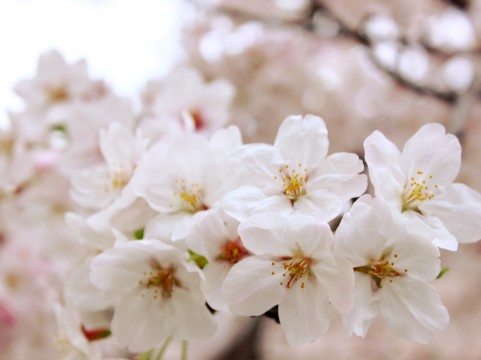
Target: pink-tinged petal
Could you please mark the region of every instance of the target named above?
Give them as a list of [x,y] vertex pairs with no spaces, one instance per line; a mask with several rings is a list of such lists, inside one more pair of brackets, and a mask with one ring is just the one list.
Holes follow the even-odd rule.
[[251,216],[240,225],[238,229],[239,234],[245,247],[256,255],[269,255],[281,257],[291,255],[295,249],[295,244],[292,244],[289,240],[284,237],[287,227],[287,221],[285,217],[272,213],[265,213]]
[[481,239],[481,194],[463,184],[456,183],[446,187],[442,193],[436,196],[431,200],[424,203],[420,207],[424,214],[440,219],[449,232],[461,243],[468,243],[477,241]]
[[225,298],[221,290],[225,279],[231,267],[230,263],[223,261],[216,261],[212,262],[209,262],[203,270],[206,279],[205,292],[205,296],[208,303],[210,307],[216,310],[221,311],[228,311],[228,303]]
[[461,146],[458,139],[453,134],[446,134],[443,125],[431,123],[424,126],[415,133],[406,143],[403,149],[402,160],[402,167],[408,178],[417,177],[420,170],[424,176],[432,176],[432,182],[442,186],[447,185],[453,182],[459,172],[461,161]]
[[403,172],[401,166],[401,154],[398,148],[379,131],[375,131],[364,141],[365,157],[368,167],[370,179],[375,189],[376,196],[391,204],[395,208],[401,209],[401,195],[405,186],[406,176]]
[[331,254],[331,250],[334,238],[330,227],[325,223],[320,221],[313,217],[295,213],[288,218],[288,226],[284,235],[283,236],[290,245],[291,250],[294,252],[299,248],[304,255],[316,259],[321,258],[327,254]]
[[324,255],[312,268],[312,270],[317,278],[317,279],[327,291],[329,300],[336,308],[339,312],[343,313],[352,310],[354,298],[354,272],[350,263],[342,258],[336,258],[331,255]]
[[307,115],[303,117],[299,115],[294,115],[286,118],[279,128],[274,145],[274,146],[282,155],[284,159],[288,159],[292,162],[296,163],[300,163],[305,167],[309,167],[318,163],[320,159],[324,158],[327,154],[329,143],[327,135],[327,130],[324,122],[320,117],[312,115]]
[[314,217],[320,221],[327,222],[333,219],[340,214],[343,208],[344,202],[341,197],[326,190],[323,189],[319,190],[311,191],[300,197],[294,204],[294,209],[297,213]]
[[276,305],[278,305],[282,295],[286,290],[285,286],[280,285],[283,279],[281,271],[276,271],[273,276],[273,268],[271,260],[255,256],[251,256],[244,259],[232,267],[225,280],[222,291],[231,305],[230,308],[233,313],[246,316],[257,316],[264,313]]
[[441,330],[446,327],[449,321],[449,316],[447,310],[443,305],[435,288],[430,284],[414,279],[408,277],[394,278],[393,283],[386,282],[380,291],[381,295],[380,311],[384,319],[395,334],[409,340],[421,343],[428,343],[434,336],[436,332]]
[[354,307],[351,311],[343,315],[343,323],[349,337],[353,333],[359,336],[365,337],[372,322],[379,312],[379,292],[375,293],[372,292],[372,279],[367,275],[365,274],[355,273]]
[[326,290],[323,286],[316,281],[310,281],[306,283],[304,288],[296,286],[287,290],[282,297],[279,307],[279,319],[287,340],[290,345],[296,345],[316,341],[328,329],[330,322],[329,306]]
[[261,190],[261,189],[249,186],[244,186],[227,194],[222,201],[222,209],[228,214],[239,221],[242,221],[251,215],[257,213],[272,212],[286,216],[293,212],[291,203],[287,196],[279,192],[279,195],[268,195]]

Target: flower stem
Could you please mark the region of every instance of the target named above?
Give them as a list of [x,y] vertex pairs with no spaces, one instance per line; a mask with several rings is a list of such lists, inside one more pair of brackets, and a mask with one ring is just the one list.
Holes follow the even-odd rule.
[[187,358],[188,342],[185,340],[182,341],[181,350],[181,360],[187,360]]
[[163,356],[169,345],[172,340],[172,337],[168,337],[164,342],[160,350],[156,360],[162,360]]

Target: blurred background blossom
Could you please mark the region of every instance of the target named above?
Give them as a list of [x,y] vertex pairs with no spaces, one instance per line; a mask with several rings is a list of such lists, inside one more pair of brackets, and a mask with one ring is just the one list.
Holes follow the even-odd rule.
[[[246,142],[272,142],[282,120],[288,115],[311,113],[324,117],[329,131],[331,152],[346,151],[363,154],[362,141],[376,128],[400,146],[423,124],[436,121],[458,136],[463,146],[463,164],[458,180],[481,192],[481,0],[396,0],[392,1],[320,0],[145,0],[140,3],[127,0],[4,0],[0,6],[0,105],[4,110],[0,115],[0,202],[0,360],[58,358],[58,340],[53,303],[59,298],[66,275],[85,255],[63,220],[65,212],[75,208],[68,196],[69,179],[80,169],[98,162],[97,130],[114,120],[131,127],[135,123],[159,136],[179,129],[155,128],[155,118],[168,114],[198,125],[198,113],[183,114],[157,106],[165,96],[161,90],[181,68],[192,68],[200,100],[221,105],[218,124],[238,124]],[[451,316],[450,324],[430,345],[419,345],[394,337],[380,321],[375,323],[366,338],[344,338],[339,325],[314,344],[289,347],[279,326],[272,319],[240,319],[218,314],[220,329],[213,340],[193,342],[191,353],[202,359],[371,359],[480,359],[481,349],[478,335],[481,330],[481,245],[461,245],[459,253],[442,253],[443,265],[451,269],[436,285]],[[80,104],[72,99],[68,106],[42,108],[35,93],[43,71],[54,74],[61,66],[77,66],[89,97]],[[228,97],[210,97],[202,92],[220,78]],[[57,58],[55,67],[49,70],[36,63],[41,53]],[[107,342],[101,346],[112,357],[131,357]],[[33,134],[21,130],[40,116],[49,127],[36,127]],[[170,346],[166,358],[179,358],[178,347]],[[69,147],[59,155],[56,149],[64,147],[67,140]],[[65,140],[64,125],[72,136]]]

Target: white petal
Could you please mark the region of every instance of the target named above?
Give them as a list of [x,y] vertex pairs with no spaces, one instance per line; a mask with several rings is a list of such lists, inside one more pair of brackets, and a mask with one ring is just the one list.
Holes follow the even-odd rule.
[[425,125],[414,134],[406,143],[403,149],[402,159],[403,169],[409,178],[416,175],[418,171],[422,171],[424,175],[433,177],[433,182],[442,186],[452,183],[458,174],[461,162],[461,146],[458,139],[453,134],[446,134],[443,125],[431,123]]
[[304,255],[316,259],[323,257],[327,254],[330,255],[334,238],[330,227],[325,223],[320,221],[313,217],[295,213],[288,218],[288,225],[284,235],[283,236],[290,245],[291,250],[295,252],[299,246]]
[[274,145],[275,148],[282,154],[285,159],[288,159],[296,163],[302,163],[304,167],[308,167],[317,163],[326,156],[329,144],[327,134],[327,130],[324,122],[320,117],[312,115],[307,115],[303,117],[299,115],[294,115],[286,118],[279,128]]
[[351,198],[359,196],[364,193],[367,187],[367,176],[359,173],[365,169],[363,163],[356,154],[348,153],[336,153],[329,156],[321,161],[310,175],[309,180],[306,185],[308,192],[318,189],[325,189],[339,196],[346,201]]
[[257,316],[262,314],[278,304],[280,299],[286,288],[280,284],[283,278],[281,270],[272,275],[273,267],[270,260],[257,257],[258,256],[252,256],[244,259],[232,267],[224,283],[222,291],[231,305],[230,307],[231,311],[238,315]]
[[221,290],[225,279],[231,267],[229,263],[220,261],[212,261],[214,262],[209,262],[203,270],[206,280],[205,291],[206,299],[209,305],[214,309],[220,311],[228,311],[228,304]]
[[352,309],[354,298],[354,272],[350,263],[341,258],[335,258],[331,255],[329,256],[325,255],[312,269],[318,280],[327,291],[329,300],[336,308],[340,312],[346,312]]
[[401,209],[401,194],[404,188],[406,176],[401,169],[401,154],[398,148],[379,131],[374,131],[364,142],[365,158],[368,165],[369,175],[371,181],[375,189],[376,196],[380,197],[385,201],[391,203],[394,208]]
[[334,245],[334,254],[342,257],[349,261],[353,267],[366,265],[366,261],[377,258],[379,254],[384,248],[387,240],[380,230],[384,227],[389,227],[393,222],[392,218],[388,209],[380,203],[380,200],[372,199],[367,194],[356,201],[348,213],[345,213],[339,226],[336,231]]
[[335,218],[342,210],[344,202],[341,197],[326,190],[322,189],[320,190],[310,191],[305,195],[301,196],[294,204],[294,208],[297,213],[312,216],[321,221],[327,222]]
[[394,233],[390,236],[390,240],[386,246],[392,246],[391,254],[388,260],[394,263],[393,268],[400,274],[415,278],[422,281],[431,281],[435,279],[441,269],[439,255],[439,250],[427,239],[406,231]]
[[441,330],[446,327],[449,321],[449,316],[447,311],[441,302],[438,294],[435,288],[429,284],[406,276],[391,283],[384,284],[381,293],[381,302],[380,307],[381,313],[385,320],[396,335],[414,341],[421,343],[427,343],[433,338],[436,332]]
[[136,352],[147,351],[154,347],[160,346],[164,340],[171,336],[170,331],[172,320],[172,315],[165,306],[158,306],[161,304],[160,300],[155,301],[148,294],[144,299],[139,291],[124,296],[120,298],[116,305],[112,323],[112,334],[118,345],[123,348],[128,347],[131,351]]
[[257,255],[261,255],[265,254],[277,256],[287,256],[292,255],[292,244],[284,236],[287,226],[286,218],[273,213],[265,213],[251,216],[239,226],[238,231],[245,247]]
[[326,291],[317,281],[306,282],[304,289],[297,286],[287,290],[284,294],[279,305],[279,319],[289,344],[294,345],[315,341],[326,331],[330,324],[329,307]]
[[232,153],[229,157],[228,169],[225,174],[226,188],[233,189],[246,185],[257,187],[266,190],[275,188],[277,183],[279,188],[281,183],[275,180],[274,176],[278,175],[279,169],[283,164],[276,149],[270,145],[264,144],[249,144],[241,147]]
[[370,325],[379,312],[379,298],[378,294],[373,294],[371,287],[371,278],[365,274],[355,273],[355,290],[354,295],[355,297],[353,310],[343,315],[343,322],[344,326],[347,331],[349,336],[354,333],[358,336],[364,337],[366,335]]
[[282,194],[269,196],[260,189],[248,186],[244,186],[227,194],[222,201],[222,207],[225,212],[239,221],[243,221],[249,216],[256,213],[271,212],[286,216],[293,212],[292,206],[288,197]]
[[446,187],[442,193],[436,196],[430,201],[426,201],[421,208],[423,212],[430,216],[433,216],[440,219],[451,234],[461,243],[468,243],[477,241],[481,239],[481,194],[463,184],[453,184]]
[[174,320],[174,324],[173,335],[178,338],[189,340],[190,339],[195,339],[208,338],[214,335],[216,328],[216,324],[212,315],[205,305],[205,302],[193,301],[194,298],[191,293],[193,291],[198,291],[201,289],[192,289],[192,288],[187,291],[183,289],[175,289],[172,301],[173,311],[175,315]]

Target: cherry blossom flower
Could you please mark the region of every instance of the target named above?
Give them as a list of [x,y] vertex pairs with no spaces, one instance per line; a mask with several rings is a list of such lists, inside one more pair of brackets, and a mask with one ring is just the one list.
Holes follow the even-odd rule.
[[213,309],[227,311],[228,309],[228,303],[221,291],[224,280],[232,266],[251,254],[245,248],[238,234],[237,229],[239,225],[238,221],[226,215],[223,211],[219,210],[205,215],[199,223],[194,225],[190,234],[186,239],[186,244],[189,249],[205,257],[208,261],[207,265],[202,269],[206,280],[205,290],[206,300]]
[[277,214],[259,214],[251,217],[239,225],[239,233],[245,246],[254,255],[245,258],[232,267],[225,280],[223,291],[230,303],[230,309],[235,313],[241,315],[260,315],[279,304],[279,319],[289,344],[297,344],[315,341],[327,330],[330,320],[330,303],[340,312],[348,311],[352,308],[354,275],[349,263],[334,256],[331,251],[333,236],[329,226],[309,216],[295,214],[287,219]]
[[223,199],[223,208],[227,213],[240,221],[255,213],[276,212],[287,216],[295,212],[313,216],[322,221],[329,221],[341,213],[344,204],[352,198],[360,195],[365,191],[367,184],[367,176],[358,174],[364,169],[362,162],[357,155],[348,153],[338,153],[326,156],[328,149],[327,129],[323,120],[313,115],[304,116],[290,116],[285,119],[278,132],[274,145],[260,144],[245,145],[232,156],[230,167],[226,177],[227,186],[233,190]]
[[53,104],[59,104],[65,102],[71,102],[77,100],[86,100],[95,96],[101,96],[105,90],[105,85],[101,82],[92,81],[88,76],[86,62],[83,60],[79,61],[72,65],[68,64],[60,53],[56,51],[51,51],[44,54],[39,58],[36,75],[33,79],[20,81],[15,87],[14,91],[26,101],[28,106],[39,107],[47,107]]
[[215,321],[205,305],[205,301],[201,289],[201,277],[195,269],[190,269],[183,261],[183,255],[179,250],[156,240],[140,240],[130,242],[106,251],[97,256],[91,263],[91,282],[99,288],[110,292],[114,308],[114,314],[111,326],[112,334],[119,347],[126,347],[135,352],[145,351],[159,346],[169,337],[188,340],[212,336],[215,330]]
[[448,325],[449,317],[446,309],[442,304],[435,287],[429,283],[436,278],[440,271],[439,250],[427,241],[419,240],[420,234],[408,232],[399,216],[396,219],[381,200],[372,199],[367,195],[355,202],[350,211],[345,214],[336,232],[334,247],[334,253],[349,261],[355,273],[355,298],[353,310],[344,316],[344,322],[348,332],[364,337],[373,319],[380,314],[396,335],[416,342],[425,343],[432,339],[436,332]]
[[235,94],[235,89],[228,81],[220,78],[209,82],[205,81],[201,73],[192,67],[184,66],[174,70],[163,80],[149,82],[143,95],[144,101],[144,116],[140,125],[147,133],[152,134],[167,132],[192,131],[206,135],[210,135],[217,130],[225,126],[229,119],[229,112],[230,104]]
[[100,138],[100,148],[105,160],[105,165],[101,165],[85,170],[72,179],[72,183],[71,198],[80,205],[86,208],[99,209],[104,208],[118,198],[124,187],[128,184],[137,165],[147,145],[147,141],[138,130],[134,136],[129,129],[120,123],[114,122],[109,127],[107,131],[101,129]]
[[409,222],[409,227],[425,234],[429,238],[433,238],[433,242],[436,246],[450,250],[456,250],[458,243],[474,242],[481,238],[481,195],[463,184],[453,183],[458,173],[461,162],[461,145],[454,135],[446,134],[443,126],[439,124],[427,124],[407,141],[402,152],[380,132],[376,131],[366,139],[364,145],[370,178],[375,190],[376,196],[386,202],[393,211],[402,214],[404,219]]
[[175,241],[186,239],[192,225],[211,209],[220,208],[220,201],[225,192],[221,175],[226,171],[230,153],[241,144],[240,132],[235,126],[215,132],[209,141],[200,135],[192,133],[185,134],[168,145],[161,143],[151,148],[144,162],[138,169],[134,182],[134,189],[137,195],[145,199],[151,207],[160,214],[146,225],[146,236]]

